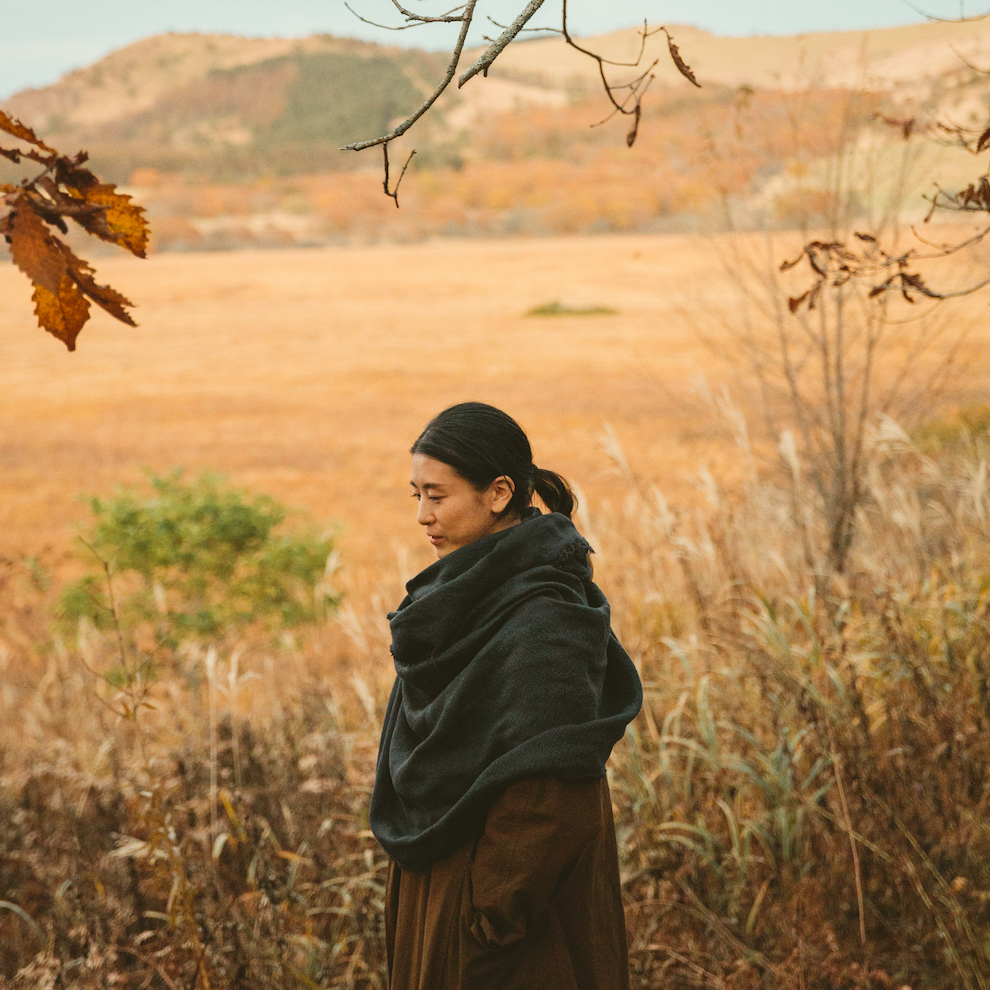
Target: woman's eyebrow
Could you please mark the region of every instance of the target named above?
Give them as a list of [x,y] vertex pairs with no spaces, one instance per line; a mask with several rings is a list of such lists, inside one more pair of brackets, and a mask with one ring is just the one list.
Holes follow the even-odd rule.
[[[427,482],[422,485],[422,490],[429,491],[443,490],[444,488],[443,484]],[[415,488],[419,488],[414,481],[410,481],[410,485]]]

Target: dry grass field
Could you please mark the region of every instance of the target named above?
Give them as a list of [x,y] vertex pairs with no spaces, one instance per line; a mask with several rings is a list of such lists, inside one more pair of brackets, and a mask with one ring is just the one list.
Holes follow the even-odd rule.
[[[732,290],[704,280],[712,245],[678,237],[612,237],[157,256],[146,262],[100,259],[100,275],[138,302],[139,330],[124,329],[98,311],[73,354],[34,326],[29,286],[13,265],[0,269],[0,347],[3,383],[0,416],[0,552],[62,554],[87,511],[77,498],[80,493],[109,494],[116,484],[140,482],[142,470],[212,470],[306,510],[321,523],[342,525],[341,545],[347,569],[390,565],[403,545],[427,559],[407,494],[408,446],[431,415],[448,404],[473,397],[502,406],[517,416],[535,439],[537,460],[575,480],[594,507],[614,489],[615,474],[598,438],[606,425],[612,427],[639,471],[661,483],[675,501],[690,497],[690,476],[704,459],[720,458],[709,427],[683,399],[693,376],[722,374],[683,316],[684,309],[730,307]],[[529,308],[557,300],[574,307],[600,305],[615,309],[615,315],[527,317]]]
[[[744,299],[773,259],[794,256],[795,243],[660,236],[618,236],[157,256],[146,262],[99,259],[100,276],[139,302],[137,331],[96,316],[72,354],[34,326],[25,279],[9,266],[0,275],[0,988],[384,988],[381,918],[385,860],[366,824],[379,724],[391,675],[383,613],[400,595],[399,579],[430,561],[407,496],[408,446],[433,412],[466,397],[492,401],[515,414],[535,439],[537,463],[559,470],[579,485],[589,512],[578,519],[601,549],[595,572],[613,604],[615,627],[643,673],[646,704],[610,763],[634,988],[744,990],[984,990],[990,983],[990,661],[986,648],[990,483],[986,438],[943,425],[944,448],[930,455],[894,430],[869,453],[855,546],[843,574],[809,566],[806,545],[823,543],[822,502],[806,479],[755,473],[700,392],[728,385],[755,428],[759,413],[735,375],[731,328],[744,326]],[[72,535],[88,514],[77,498],[175,468],[219,471],[340,528],[344,608],[293,637],[184,641],[145,664],[142,643],[52,622],[58,580],[48,588],[28,555],[64,576],[72,570]],[[974,296],[941,313],[948,330],[968,330],[943,398],[906,411],[916,421],[987,401],[987,297]],[[528,317],[528,310],[554,301],[571,308],[611,307],[615,314]],[[886,382],[919,325],[905,324],[879,369]],[[622,476],[601,437],[611,430],[635,474]],[[725,276],[722,258],[756,262],[740,286]],[[944,353],[938,346],[917,365],[922,378]]]
[[[643,480],[659,483],[673,504],[693,500],[692,479],[706,462],[717,476],[731,455],[707,411],[691,397],[702,378],[716,391],[729,371],[699,332],[730,320],[740,301],[718,261],[725,242],[678,236],[601,237],[155,256],[147,261],[100,259],[99,275],[137,302],[138,330],[125,329],[98,311],[72,354],[34,325],[29,286],[13,265],[0,269],[0,554],[59,556],[70,547],[75,527],[88,516],[79,494],[109,494],[117,484],[140,482],[142,470],[222,471],[238,484],[269,493],[310,513],[320,524],[342,526],[341,545],[347,569],[390,567],[400,546],[428,560],[407,496],[407,449],[430,415],[455,401],[478,399],[505,407],[533,436],[537,460],[578,483],[593,510],[622,488],[599,438],[611,426]],[[985,302],[978,297],[953,311],[953,320],[974,322],[964,397],[979,395]],[[556,299],[571,307],[609,306],[615,315],[531,317],[527,310]],[[793,247],[781,240],[769,253],[783,258]]]

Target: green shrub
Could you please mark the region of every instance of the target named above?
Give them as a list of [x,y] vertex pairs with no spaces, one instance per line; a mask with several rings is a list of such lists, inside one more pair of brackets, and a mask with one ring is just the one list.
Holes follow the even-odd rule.
[[61,597],[61,614],[72,623],[88,616],[99,629],[112,624],[114,613],[123,627],[152,623],[165,638],[215,635],[256,622],[285,628],[311,621],[337,602],[321,581],[334,546],[331,538],[310,529],[280,532],[289,510],[267,495],[251,497],[210,473],[186,483],[178,470],[165,477],[148,476],[153,492],[150,496],[134,489],[120,489],[112,499],[89,498],[96,522],[83,541],[101,568],[64,588]]

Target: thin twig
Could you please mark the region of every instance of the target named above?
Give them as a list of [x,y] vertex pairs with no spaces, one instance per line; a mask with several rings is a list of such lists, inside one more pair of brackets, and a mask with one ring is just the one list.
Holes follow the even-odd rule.
[[359,20],[366,24],[387,30],[398,31],[409,29],[431,23],[456,23],[462,20],[462,16],[455,16],[455,12],[463,9],[463,5],[454,8],[446,14],[434,17],[423,15],[419,15],[405,9],[396,0],[392,0],[394,6],[411,22],[403,25],[388,25],[370,20],[357,13],[346,0],[344,6]]
[[909,0],[902,0],[905,4],[921,16],[926,18],[929,22],[938,23],[964,23],[981,20],[990,15],[990,10],[982,14],[968,16],[953,17],[949,18],[931,14],[916,6]]
[[399,208],[398,193],[400,184],[413,157],[416,153],[415,149],[411,150],[396,182],[394,190],[389,190],[389,166],[388,143],[383,143],[384,169],[384,176],[383,183],[385,194],[394,200],[396,207]]
[[390,132],[377,138],[344,146],[341,150],[361,151],[374,146],[386,144],[401,136],[427,112],[446,89],[455,75],[459,61],[472,21],[478,0],[468,0],[460,19],[462,26],[444,77],[433,92],[413,114]]

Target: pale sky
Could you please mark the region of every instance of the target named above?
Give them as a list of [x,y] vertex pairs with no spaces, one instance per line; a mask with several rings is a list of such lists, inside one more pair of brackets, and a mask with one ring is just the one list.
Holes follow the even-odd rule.
[[[457,27],[386,32],[364,25],[348,11],[341,0],[25,0],[0,0],[0,99],[26,86],[44,86],[72,69],[88,65],[113,50],[150,35],[168,31],[224,32],[250,36],[300,36],[320,32],[437,49],[445,47]],[[592,34],[640,23],[646,17],[651,23],[692,24],[722,35],[787,34],[823,30],[862,29],[917,23],[925,19],[904,0],[633,0],[568,0],[569,22],[577,34]],[[984,13],[990,5],[986,0],[917,0],[915,6],[937,16],[951,17]],[[351,6],[368,19],[399,23],[401,19],[388,0],[353,0]],[[480,0],[476,12],[503,22],[512,18],[524,5],[524,0]],[[560,0],[548,0],[532,23],[559,24]],[[406,6],[433,14],[447,11],[443,0],[407,0]]]

